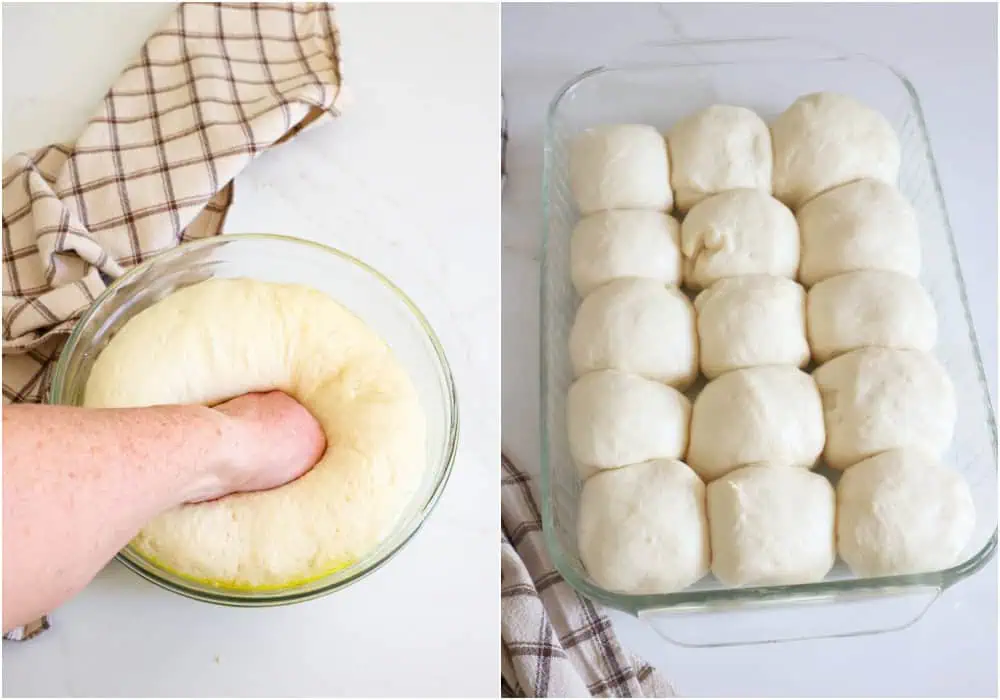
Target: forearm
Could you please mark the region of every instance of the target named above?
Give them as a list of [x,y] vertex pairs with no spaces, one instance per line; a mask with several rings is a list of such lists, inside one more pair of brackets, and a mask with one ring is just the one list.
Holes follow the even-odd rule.
[[3,414],[3,629],[22,624],[48,611],[80,590],[148,521],[166,509],[218,490],[219,463],[227,458],[227,442],[232,440],[227,417],[209,408],[194,406],[114,410],[93,410],[48,406],[5,406]]

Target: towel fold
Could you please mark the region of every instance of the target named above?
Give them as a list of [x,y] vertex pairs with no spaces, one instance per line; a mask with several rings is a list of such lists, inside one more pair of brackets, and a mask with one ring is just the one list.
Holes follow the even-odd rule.
[[543,540],[541,516],[533,480],[505,456],[501,456],[502,483],[501,639],[502,643],[501,696],[509,697],[675,697],[672,688],[648,663],[624,650],[615,634],[610,620],[592,602],[578,594],[559,574],[551,562]]

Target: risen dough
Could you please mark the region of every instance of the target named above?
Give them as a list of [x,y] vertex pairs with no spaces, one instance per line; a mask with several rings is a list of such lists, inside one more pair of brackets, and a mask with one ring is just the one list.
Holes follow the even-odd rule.
[[694,310],[690,301],[679,289],[649,279],[619,279],[599,288],[585,297],[578,310],[569,338],[570,357],[576,377],[595,370],[614,369],[635,373],[682,389],[687,387],[697,375],[698,360]]
[[891,125],[882,114],[851,97],[835,93],[826,92],[806,95],[798,99],[772,123],[771,132],[774,155],[773,188],[775,196],[793,209],[797,209],[810,199],[832,188],[863,178],[871,178],[891,184],[896,183],[900,166],[900,145],[896,134]]
[[805,292],[796,282],[782,277],[755,275],[720,280],[695,298],[701,370],[710,379],[730,370],[761,365],[787,365],[802,367],[808,363],[810,351],[806,336]]
[[578,294],[583,297],[598,287],[615,279],[633,277],[654,279],[666,284],[680,286],[682,277],[679,238],[680,224],[672,217],[659,211],[631,210],[599,212],[583,218],[577,224],[571,237],[571,271],[573,284]]
[[880,270],[895,271],[915,278],[919,275],[921,264],[921,248],[916,214],[911,205],[895,187],[876,180],[866,179],[834,189],[810,201],[798,211],[797,218],[803,244],[799,274],[801,281],[807,288],[834,275],[857,270]]
[[644,209],[669,211],[673,205],[669,176],[669,164],[665,139],[654,127],[646,125],[610,125],[592,128],[578,135],[571,145],[569,170],[571,188],[579,210],[584,215],[608,209]]
[[940,457],[950,443],[956,419],[956,403],[953,385],[946,372],[932,355],[916,350],[902,350],[871,347],[852,351],[827,362],[814,372],[814,378],[822,396],[827,438],[824,454],[828,465],[836,469],[844,469],[879,452],[899,448],[919,448],[933,457]]
[[709,564],[709,547],[705,508],[705,486],[695,473],[682,462],[671,460],[656,460],[600,473],[585,482],[581,493],[578,520],[578,537],[581,559],[591,577],[604,588],[621,593],[640,594],[669,593],[683,589],[699,580],[707,573]]
[[731,472],[711,483],[707,490],[707,506],[711,537],[712,571],[719,580],[730,586],[788,585],[815,582],[823,579],[833,566],[835,559],[835,496],[833,488],[825,477],[806,470],[776,465],[752,465]]
[[669,130],[666,135],[671,165],[671,181],[678,210],[686,211],[707,196],[728,190],[746,188],[759,190],[771,194],[772,154],[770,134],[766,123],[753,111],[742,107],[726,105],[714,105],[682,120]]
[[584,375],[571,385],[567,399],[567,428],[571,455],[582,471],[614,468],[658,458],[681,459],[687,446],[691,407],[688,399],[676,390],[663,384],[634,375],[613,370],[605,370]]
[[975,522],[975,507],[969,487],[961,475],[925,454],[915,450],[892,450],[867,459],[853,466],[842,475],[837,487],[837,530],[838,552],[856,576],[867,577],[921,573],[943,570],[957,564],[973,533]]
[[762,191],[743,189],[729,191],[706,198],[693,207],[681,224],[681,245],[686,285],[694,289],[702,289],[723,278],[754,274],[767,274],[795,279],[799,264],[799,234],[794,215],[780,202]]
[[812,378],[793,366],[763,366],[729,372],[709,382],[695,400],[691,420],[691,433],[687,461],[704,480],[711,481],[739,467],[761,462],[812,468],[822,451],[824,442],[823,414],[820,397]]
[[870,346],[930,351],[935,344],[937,332],[936,314],[933,301],[918,281],[900,273],[881,271],[859,271],[836,276],[819,283],[810,290],[807,300],[808,333],[813,357],[820,364],[835,356],[854,349]]
[[247,392],[280,389],[297,399],[316,417],[326,433],[327,449],[319,463],[301,478],[271,491],[231,495],[221,500],[178,507],[156,518],[133,540],[137,550],[176,573],[229,587],[279,587],[324,575],[365,557],[388,535],[418,487],[426,468],[424,417],[414,385],[385,343],[355,315],[322,293],[303,286],[275,284],[245,279],[214,279],[179,290],[132,318],[115,336],[95,361],[84,392],[86,407],[122,407],[167,404],[215,404]]

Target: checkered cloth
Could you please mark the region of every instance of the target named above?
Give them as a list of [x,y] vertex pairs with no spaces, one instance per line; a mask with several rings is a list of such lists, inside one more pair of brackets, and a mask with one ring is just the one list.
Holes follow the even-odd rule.
[[[79,316],[123,270],[184,242],[220,234],[233,196],[233,178],[260,153],[336,115],[341,89],[340,41],[331,4],[195,3],[181,5],[166,25],[146,41],[138,58],[122,72],[74,146],[53,145],[8,159],[3,170],[3,403],[43,401],[56,355]],[[11,633],[10,638],[27,638],[47,627],[44,621]]]
[[502,697],[674,697],[673,689],[648,663],[626,652],[616,638],[610,620],[564,581],[550,561],[543,542],[541,518],[532,479],[502,455],[502,557],[501,580]]

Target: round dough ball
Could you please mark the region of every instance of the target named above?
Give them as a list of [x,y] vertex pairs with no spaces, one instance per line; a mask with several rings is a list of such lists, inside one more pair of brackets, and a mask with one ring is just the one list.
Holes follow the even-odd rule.
[[937,459],[942,456],[951,441],[956,419],[956,400],[952,382],[943,368],[932,355],[920,351],[870,347],[852,351],[836,358],[819,367],[813,375],[822,397],[827,440],[824,456],[829,467],[845,469],[877,453],[898,448],[919,448]]
[[694,289],[704,289],[720,279],[753,274],[767,274],[795,279],[799,264],[799,234],[794,215],[780,202],[763,191],[744,189],[728,191],[706,198],[692,208],[681,225],[681,249],[683,257],[685,285]]
[[679,289],[649,279],[619,279],[599,288],[585,298],[578,309],[569,340],[570,359],[576,376],[603,369],[616,369],[641,375],[681,389],[688,387],[697,375],[698,356],[694,309],[690,301]]
[[882,270],[898,272],[915,278],[919,276],[921,265],[921,247],[916,213],[911,205],[895,187],[876,180],[865,179],[836,188],[810,201],[798,211],[797,219],[802,243],[799,279],[807,288],[825,279],[847,272],[862,270]]
[[608,590],[631,594],[663,594],[682,590],[704,577],[708,570],[710,557],[708,531],[705,512],[705,486],[695,473],[683,463],[675,460],[656,460],[599,473],[585,483],[581,492],[578,520],[578,538],[581,560],[594,581]]
[[857,577],[871,577],[922,573],[939,571],[957,565],[973,534],[975,523],[975,505],[968,485],[960,473],[939,463],[928,455],[916,450],[892,450],[876,455],[853,466],[842,475],[837,487],[837,551]]
[[933,301],[918,280],[899,273],[884,271],[857,271],[824,280],[810,289],[807,299],[808,336],[813,358],[821,364],[838,355],[862,347],[873,346],[930,351],[936,342],[937,322]]
[[96,359],[86,385],[84,405],[91,407],[126,407],[171,404],[215,404],[245,393],[278,389],[290,394],[311,412],[327,435],[327,451],[307,474],[279,488],[261,492],[235,494],[215,501],[179,506],[155,518],[132,542],[140,553],[179,574],[229,588],[283,587],[322,577],[366,557],[391,532],[418,489],[427,468],[425,419],[415,387],[385,342],[355,315],[326,295],[308,287],[239,279],[213,279],[178,290],[129,320]]
[[585,375],[571,384],[567,399],[567,428],[571,456],[581,470],[608,469],[658,458],[681,459],[687,447],[691,408],[689,400],[677,390],[660,383],[635,375],[607,369]]
[[826,478],[811,471],[770,464],[741,467],[712,482],[707,489],[707,504],[712,554],[711,570],[720,581],[729,586],[758,586],[802,584],[821,581],[832,568],[836,558],[835,535],[835,491]]
[[731,370],[763,365],[787,365],[802,367],[808,363],[810,350],[806,335],[805,292],[796,282],[783,277],[756,275],[719,280],[695,298],[701,372],[711,379]]
[[669,211],[673,203],[669,174],[669,163],[665,138],[654,127],[646,125],[611,125],[592,128],[578,135],[571,145],[570,156],[570,185],[580,213],[586,215],[602,210],[619,209],[644,209]]
[[823,413],[819,394],[811,377],[797,368],[788,366],[765,366],[737,370],[724,374],[708,383],[696,399],[692,410],[690,443],[686,460],[704,480],[711,481],[739,467],[762,462],[810,468],[815,464],[823,449],[824,440]]
[[759,190],[770,194],[772,186],[772,154],[770,133],[765,122],[751,109],[727,105],[714,105],[682,120],[669,130],[666,136],[671,165],[671,180],[677,209],[687,211],[707,196],[729,190],[746,188]]
[[773,190],[776,197],[795,210],[812,198],[832,188],[863,178],[877,179],[890,184],[896,184],[900,167],[900,145],[894,129],[882,114],[851,97],[835,93],[823,92],[800,97],[772,123],[771,132],[774,155]]
[[616,279],[633,277],[653,279],[669,285],[681,286],[682,274],[679,239],[680,225],[676,219],[662,212],[641,210],[620,210],[595,213],[580,220],[574,229],[571,239],[571,273],[573,284],[579,296],[584,297],[598,287]]

